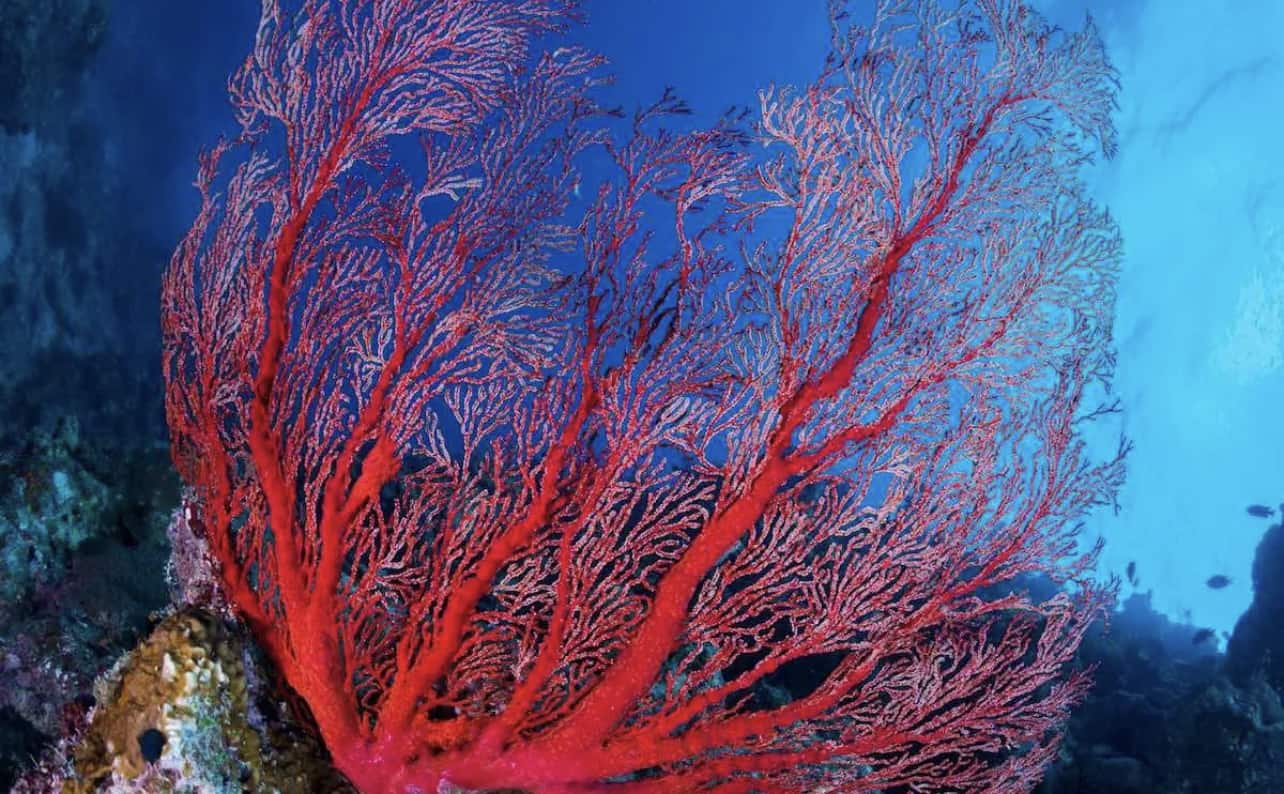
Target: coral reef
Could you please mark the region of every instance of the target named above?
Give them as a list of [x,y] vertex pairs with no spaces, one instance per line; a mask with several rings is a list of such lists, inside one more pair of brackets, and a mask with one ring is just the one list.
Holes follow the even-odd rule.
[[[15,781],[16,770],[27,765],[33,759],[38,757],[49,741],[49,737],[39,732],[18,714],[8,707],[0,707],[0,791],[8,791]],[[0,665],[0,673],[4,666]]]
[[190,494],[186,494],[180,507],[173,512],[166,531],[170,544],[170,557],[166,570],[172,604],[182,607],[195,607],[211,610],[230,617],[232,610],[221,590],[218,578],[218,565],[210,550],[201,528],[193,522]]
[[[1200,634],[1196,627],[1177,624],[1152,611],[1147,597],[1133,596],[1115,618],[1110,631],[1086,638],[1081,655],[1083,663],[1097,666],[1097,687],[1072,717],[1059,760],[1037,791],[1041,794],[1274,794],[1284,790],[1284,714],[1279,691],[1260,673],[1238,679],[1227,659],[1204,643],[1191,642]],[[1232,649],[1241,642],[1232,637]]]
[[79,737],[63,746],[60,759],[51,760],[19,782],[17,792],[46,791],[59,784],[67,794],[107,789],[118,792],[240,792],[244,790],[290,792],[340,792],[350,790],[331,768],[310,736],[287,718],[288,706],[275,702],[259,657],[237,626],[204,611],[191,609],[175,612],[164,618],[135,650],[123,657],[95,686],[97,700]]
[[91,537],[94,529],[111,508],[114,494],[76,458],[80,443],[77,421],[68,420],[59,423],[50,433],[37,432],[21,447],[0,448],[0,567],[6,574],[0,581],[0,603],[12,604],[26,597],[31,588],[61,571],[70,553]]
[[[310,725],[272,684],[279,679],[228,613],[201,527],[184,508],[165,521],[179,494],[163,450],[151,447],[146,435],[159,413],[159,388],[132,358],[156,341],[127,324],[154,324],[154,313],[131,311],[130,301],[151,300],[155,291],[120,263],[163,259],[142,236],[132,239],[117,211],[116,180],[99,131],[79,101],[80,82],[105,34],[107,0],[0,0],[0,220],[0,409],[6,420],[0,431],[0,707],[0,791],[15,784],[16,770],[43,755],[43,762],[16,783],[19,794],[60,791],[348,791],[346,783],[330,767]],[[1284,790],[1284,640],[1274,628],[1284,624],[1284,526],[1275,525],[1262,542],[1254,568],[1255,602],[1232,635],[1225,660],[1190,627],[1171,623],[1134,598],[1108,632],[1089,637],[1080,654],[1082,663],[1096,665],[1098,687],[1075,715],[1043,794],[1140,794],[1186,792],[1268,793]],[[752,693],[756,703],[779,708],[807,695],[828,669],[797,664],[762,680]],[[495,491],[496,482],[478,474],[481,491]],[[717,670],[707,686],[726,684]],[[161,611],[167,599],[181,608]]]
[[47,431],[35,429],[26,440],[0,439],[0,636],[0,673],[6,685],[0,689],[0,732],[23,738],[0,743],[24,749],[0,755],[0,789],[11,776],[13,767],[39,753],[31,750],[62,734],[68,714],[89,698],[93,679],[120,653],[133,646],[147,627],[148,615],[168,602],[162,570],[168,551],[164,530],[166,514],[177,498],[176,482],[161,450],[101,446],[81,439],[75,419],[63,419]]
[[[1252,571],[1254,599],[1237,624],[1227,650],[1227,664],[1229,672],[1238,683],[1242,684],[1261,675],[1278,691],[1284,691],[1284,614],[1284,519],[1268,528],[1256,551]],[[1284,517],[1284,505],[1280,505],[1280,515]]]
[[[61,607],[68,607],[69,588],[84,588],[89,582],[67,582],[79,559],[111,555],[110,547],[128,548],[135,554],[163,560],[165,552],[165,517],[177,499],[177,481],[166,464],[163,448],[107,446],[83,440],[75,417],[63,417],[47,430],[36,428],[24,439],[0,439],[0,571],[0,618],[12,611],[28,616],[44,602],[58,602]],[[79,571],[94,575],[80,578],[110,581],[114,570],[126,571],[142,560],[134,560],[132,564]],[[161,580],[159,574],[152,579],[151,610],[163,605],[153,597]]]
[[106,34],[107,0],[8,0],[0,3],[0,351],[0,417],[0,595],[0,771],[0,790],[7,790],[17,766],[27,763],[86,707],[94,677],[146,632],[149,613],[164,606],[165,521],[178,496],[160,437],[161,407],[153,360],[156,342],[154,311],[137,310],[155,291],[139,283],[150,260],[157,274],[165,256],[149,233],[137,233],[138,218],[121,210],[119,183],[124,175],[110,159],[108,137],[87,104],[86,74]]

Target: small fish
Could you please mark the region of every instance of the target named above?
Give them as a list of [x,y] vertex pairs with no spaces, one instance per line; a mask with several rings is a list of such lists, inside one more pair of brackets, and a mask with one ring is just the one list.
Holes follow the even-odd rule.
[[1212,589],[1223,589],[1232,583],[1231,577],[1219,574],[1210,577],[1206,582],[1207,586]]
[[1269,518],[1273,516],[1275,511],[1270,507],[1258,504],[1248,505],[1246,510],[1249,515],[1258,518]]
[[1207,628],[1201,628],[1194,633],[1191,641],[1193,645],[1200,645],[1210,640],[1214,637],[1214,630]]
[[1136,586],[1137,582],[1136,571],[1137,566],[1135,561],[1130,561],[1127,566],[1126,571],[1127,578],[1130,584]]

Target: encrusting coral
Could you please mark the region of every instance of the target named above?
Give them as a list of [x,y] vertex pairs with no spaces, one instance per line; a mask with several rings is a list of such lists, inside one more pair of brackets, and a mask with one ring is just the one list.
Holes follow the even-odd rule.
[[91,711],[88,724],[64,764],[47,764],[44,781],[29,778],[16,789],[23,792],[56,791],[71,794],[106,790],[116,792],[341,792],[351,790],[329,765],[317,745],[304,731],[281,718],[289,710],[274,704],[256,652],[235,624],[197,608],[184,608],[165,617],[142,643],[99,680],[95,694],[98,705]]

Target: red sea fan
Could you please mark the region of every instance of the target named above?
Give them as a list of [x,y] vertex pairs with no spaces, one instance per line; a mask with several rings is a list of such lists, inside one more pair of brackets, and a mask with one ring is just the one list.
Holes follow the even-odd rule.
[[[1119,242],[1110,218],[1087,199],[1076,175],[1095,144],[1112,151],[1113,75],[1094,31],[1055,32],[1018,2],[884,2],[859,21],[832,4],[832,52],[818,80],[801,90],[766,90],[752,134],[729,123],[693,133],[664,131],[665,114],[684,109],[669,95],[627,124],[613,123],[591,99],[600,63],[577,48],[536,51],[575,11],[556,0],[305,0],[292,9],[266,0],[254,50],[230,85],[242,132],[201,159],[202,210],[175,254],[164,283],[165,374],[173,450],[228,596],[308,706],[338,766],[366,792],[514,788],[536,791],[1028,791],[1052,755],[1061,723],[1088,683],[1064,669],[1109,594],[1085,577],[1093,559],[1076,548],[1077,522],[1119,487],[1122,457],[1093,463],[1077,433],[1089,390],[1110,377],[1110,327]],[[1012,585],[1033,573],[1067,584],[1064,593],[1039,602]]]

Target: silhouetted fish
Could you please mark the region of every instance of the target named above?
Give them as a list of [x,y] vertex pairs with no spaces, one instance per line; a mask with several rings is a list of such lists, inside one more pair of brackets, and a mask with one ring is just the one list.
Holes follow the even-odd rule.
[[1227,576],[1219,574],[1211,577],[1206,581],[1206,585],[1210,588],[1215,589],[1222,589],[1232,583],[1232,580]]
[[1192,645],[1200,645],[1212,639],[1214,635],[1214,630],[1207,628],[1203,628],[1196,631],[1192,637]]
[[1248,505],[1246,509],[1247,513],[1251,516],[1259,518],[1271,518],[1274,514],[1274,510],[1270,507],[1258,504]]
[[1136,571],[1136,561],[1130,561],[1127,566],[1126,571],[1127,578],[1130,584],[1136,586],[1137,582]]

